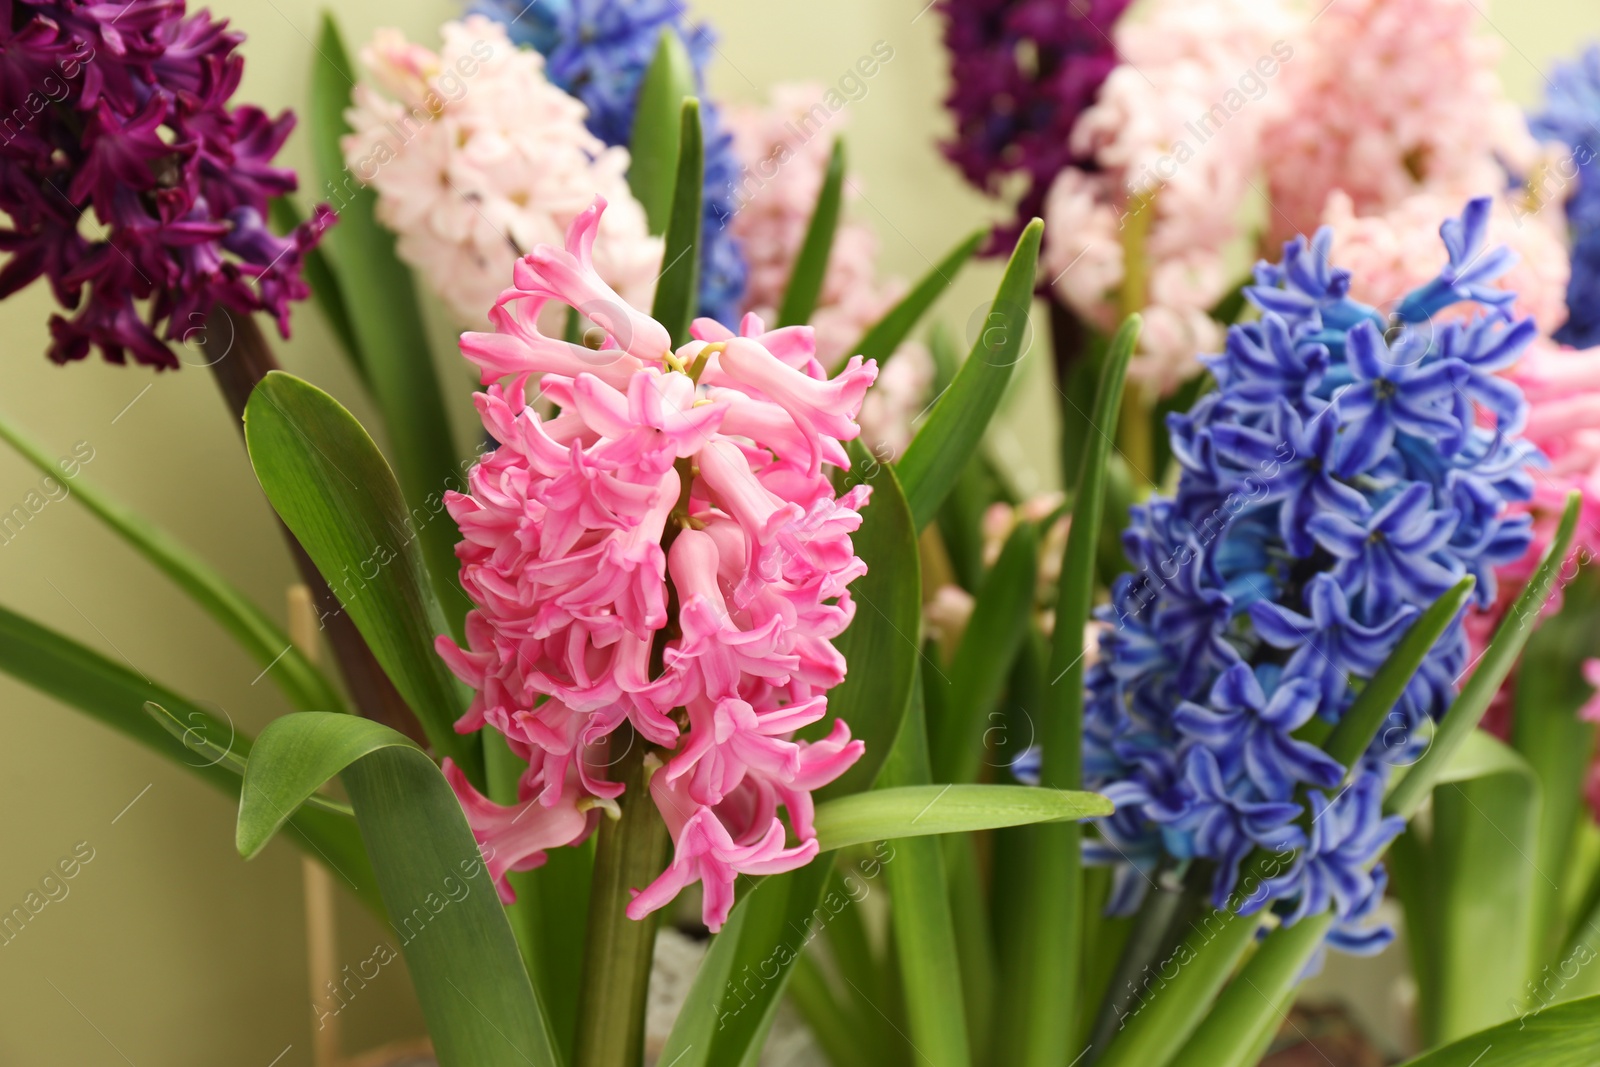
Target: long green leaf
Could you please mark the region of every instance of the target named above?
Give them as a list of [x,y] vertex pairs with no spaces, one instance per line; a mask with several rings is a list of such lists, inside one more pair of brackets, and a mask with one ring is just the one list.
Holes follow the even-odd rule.
[[411,271],[397,258],[395,237],[376,221],[376,195],[346,168],[338,141],[351,130],[344,117],[355,81],[354,69],[331,14],[324,15],[312,71],[309,114],[313,153],[338,221],[322,240],[339,281],[360,356],[384,422],[395,467],[428,570],[444,610],[444,617],[457,637],[469,604],[456,581],[458,566],[454,551],[460,533],[442,504],[445,491],[464,487],[439,380],[434,368]]
[[[899,959],[911,1045],[936,1067],[966,1067],[971,1061],[964,994],[960,970],[952,964],[958,959],[957,942],[940,842],[923,837],[902,837],[896,832],[897,861],[887,868],[895,949]],[[880,784],[887,787],[862,796],[899,794],[903,815],[883,821],[892,826],[921,827],[923,817],[938,808],[942,798],[934,792],[915,816],[903,802],[916,800],[933,788],[927,785],[931,775],[923,708],[918,685],[896,743],[880,774]],[[836,806],[863,799],[855,797],[832,802]]]
[[[75,642],[24,617],[0,608],[0,670],[128,737],[236,800],[239,796],[241,779],[228,760],[215,755],[216,744],[231,755],[248,756],[253,744],[250,738],[214,713]],[[287,826],[291,838],[309,855],[320,860],[368,906],[381,915],[384,910],[372,869],[352,819],[326,811],[310,809],[294,813]],[[183,735],[175,737],[144,710],[146,703],[159,704],[183,725]]]
[[904,297],[851,347],[847,349],[844,358],[858,354],[867,359],[876,359],[881,366],[910,334],[922,317],[953,283],[955,277],[991,232],[986,228],[980,228],[964,239],[926,273]]
[[[1253,942],[1260,923],[1260,915],[1242,916],[1227,908],[1210,910],[1193,921],[1181,945],[1153,969],[1164,979],[1169,969],[1175,976],[1157,987],[1119,1021],[1120,1030],[1095,1067],[1164,1067],[1200,1025],[1241,957]],[[1263,873],[1280,873],[1290,860],[1286,857],[1274,857],[1278,867],[1252,868],[1241,880],[1244,896],[1257,891]]]
[[413,982],[440,1067],[556,1067],[559,1062],[545,1026],[543,1009],[530,982],[506,916],[454,792],[433,762],[407,738],[370,720],[312,712],[281,717],[263,731],[247,764],[237,830],[240,854],[252,856],[300,804],[336,774],[347,788]]
[[639,87],[630,142],[630,167],[627,175],[630,189],[645,211],[651,235],[665,235],[673,208],[673,193],[679,156],[681,114],[684,99],[696,96],[695,74],[691,59],[680,37],[672,28],[662,28],[653,58]]
[[678,147],[670,217],[666,228],[662,267],[657,282],[651,316],[666,327],[675,346],[686,343],[697,302],[703,205],[703,179],[704,157],[698,99],[691,97],[682,101],[679,120]]
[[1172,1067],[1252,1067],[1256,1060],[1251,1059],[1263,1028],[1275,1030],[1282,1021],[1278,1006],[1289,996],[1316,952],[1322,946],[1333,919],[1332,911],[1300,920],[1293,926],[1274,930],[1227,988],[1194,1035],[1172,1061]]
[[778,314],[778,326],[802,325],[810,320],[821,294],[841,210],[845,162],[845,152],[842,140],[835,139],[829,161],[804,240],[794,262]]
[[1410,627],[1346,712],[1323,746],[1325,752],[1343,766],[1352,767],[1369,748],[1419,666],[1442,634],[1456,618],[1474,587],[1475,579],[1469,574],[1439,597]]
[[1024,229],[1013,252],[979,336],[953,381],[938,399],[897,466],[918,530],[930,522],[979,444],[1010,383],[1014,368],[1024,355],[1035,272],[1043,224],[1036,219]]
[[[1017,653],[1026,635],[1034,604],[1038,570],[1038,534],[1033,522],[1019,522],[985,580],[949,672],[948,697],[941,700],[942,714],[930,724],[935,781],[960,783],[976,780],[980,769],[983,741]],[[941,684],[937,678],[924,680],[930,686]]]
[[[1095,586],[1096,558],[1109,461],[1116,430],[1126,372],[1142,323],[1138,316],[1130,316],[1113,339],[1099,383],[1092,421],[1098,432],[1088,436],[1074,495],[1074,515],[1061,570],[1050,662],[1048,703],[1040,709],[1041,785],[1050,789],[1076,790],[1081,783],[1083,701],[1083,631],[1089,616]],[[1080,859],[1081,829],[1075,822],[1035,829],[1037,855],[1022,922],[1032,931],[1019,967],[1006,976],[1002,1002],[1011,1012],[1010,1025],[1000,1024],[1009,1044],[1008,1062],[1034,1067],[1056,1067],[1072,1058],[1068,1051],[1076,1022],[1080,974],[1082,873]]]
[[[1564,584],[1562,610],[1539,625],[1522,653],[1515,682],[1515,710],[1512,720],[1512,745],[1525,757],[1539,779],[1543,801],[1538,842],[1530,857],[1561,886],[1585,881],[1568,861],[1579,853],[1577,837],[1586,818],[1583,801],[1585,780],[1596,744],[1596,725],[1581,718],[1577,712],[1595,691],[1582,675],[1583,662],[1600,654],[1600,577],[1592,565],[1581,570]],[[1541,877],[1534,884],[1534,933],[1530,974],[1557,957],[1565,946],[1560,896]]]
[[1001,827],[1102,817],[1113,813],[1112,802],[1097,794],[1017,785],[960,785],[920,784],[881,788],[828,801],[817,805],[815,817],[820,849],[828,850],[877,841],[993,829]]
[[1600,1042],[1600,997],[1590,997],[1564,1004],[1484,1030],[1405,1063],[1402,1067],[1593,1067]]
[[453,757],[476,782],[482,782],[482,757],[475,738],[462,738],[452,727],[465,705],[461,688],[434,651],[434,638],[447,629],[427,576],[399,487],[381,453],[357,420],[332,397],[299,378],[275,370],[257,385],[244,412],[246,441],[254,470],[270,502],[322,573],[392,681],[420,720],[437,752]]
[[909,508],[893,468],[876,460],[854,440],[847,446],[852,464],[847,481],[873,487],[860,529],[851,537],[856,553],[867,565],[867,573],[852,584],[849,591],[856,608],[852,623],[834,644],[849,666],[844,682],[829,693],[829,717],[802,732],[803,737],[816,740],[827,733],[834,717],[842,718],[865,745],[865,753],[844,775],[817,793],[819,799],[851,795],[869,789],[897,735],[909,701],[920,651],[921,581],[916,535]]
[[1429,999],[1437,1008],[1425,1022],[1424,1039],[1428,1045],[1450,1041],[1510,1017],[1524,997],[1534,915],[1531,905],[1543,882],[1561,876],[1537,870],[1534,864],[1541,799],[1537,778],[1522,757],[1482,731],[1473,731],[1457,755],[1473,744],[1498,750],[1503,768],[1467,780],[1436,785],[1432,799],[1432,834],[1428,849],[1431,917],[1438,957],[1431,971],[1440,986]]
[[788,989],[789,995],[833,1067],[880,1067],[866,1044],[860,1022],[836,999],[832,988],[834,984],[811,955],[802,954],[796,964]]
[[[342,286],[320,247],[314,247],[303,254],[302,262],[306,280],[312,291],[313,298],[323,313],[340,346],[360,381],[370,389],[370,379],[359,350]],[[303,222],[303,215],[288,196],[278,196],[270,200],[270,214],[276,228],[287,234]]]
[[[63,480],[73,496],[201,606],[264,670],[300,710],[343,711],[347,708],[341,695],[274,622],[228,580],[161,529],[92,484],[81,475]],[[7,420],[0,416],[0,436],[38,469],[54,477],[63,474],[46,451]]]
[[1538,568],[1508,610],[1489,645],[1440,724],[1427,751],[1394,786],[1385,802],[1385,810],[1409,818],[1425,799],[1442,770],[1449,765],[1457,749],[1477,726],[1493,697],[1508,676],[1551,594],[1575,532],[1582,496],[1575,491],[1570,493],[1555,536]]

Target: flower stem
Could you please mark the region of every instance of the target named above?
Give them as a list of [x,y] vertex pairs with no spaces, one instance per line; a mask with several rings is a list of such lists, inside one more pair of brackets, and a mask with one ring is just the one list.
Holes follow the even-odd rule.
[[[1149,191],[1131,195],[1122,229],[1124,260],[1124,278],[1120,294],[1120,310],[1122,318],[1144,311],[1148,303],[1148,285],[1149,263],[1146,246],[1155,211],[1156,193]],[[1131,375],[1122,396],[1122,408],[1118,423],[1118,447],[1132,473],[1144,483],[1151,484],[1155,467],[1150,415],[1153,404],[1150,392],[1144,383]]]
[[671,840],[649,793],[645,742],[625,726],[612,735],[614,744],[625,741],[631,747],[615,766],[625,784],[620,820],[603,819],[598,835],[580,991],[574,1067],[637,1067],[643,1060],[645,1013],[658,913],[635,922],[624,915],[633,888],[642,888],[664,869]]
[[[361,715],[398,730],[424,746],[428,743],[418,720],[395,688],[317,568],[293,534],[279,523],[302,581],[310,592],[320,625],[324,627],[347,690]],[[263,334],[250,314],[232,313],[218,305],[206,319],[207,355],[217,352],[209,365],[242,433],[245,407],[256,384],[279,366]]]

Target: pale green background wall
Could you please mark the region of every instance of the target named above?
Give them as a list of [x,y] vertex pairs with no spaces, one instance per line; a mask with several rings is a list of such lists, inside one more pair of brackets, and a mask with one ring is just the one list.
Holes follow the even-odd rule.
[[[279,843],[247,866],[233,853],[231,809],[215,793],[75,713],[0,677],[0,911],[9,910],[78,842],[88,841],[96,857],[14,942],[0,948],[0,1065],[268,1066],[310,1063],[298,853]],[[176,532],[278,614],[291,570],[211,378],[197,367],[159,375],[92,362],[62,369],[45,362],[46,293],[36,288],[0,306],[5,368],[0,407],[63,456],[80,440],[95,449],[85,474]],[[945,75],[935,13],[918,14],[924,0],[791,0],[783,4],[704,0],[694,9],[720,28],[722,56],[712,87],[726,99],[754,100],[767,84],[784,79],[834,80],[881,38],[897,53],[850,112],[852,161],[866,197],[854,210],[880,233],[887,268],[914,276],[988,211],[934,151]],[[283,709],[276,692],[202,615],[71,501],[50,504],[0,555],[0,603],[49,623],[190,696],[215,702],[251,731]],[[216,5],[250,35],[242,98],[275,108],[302,104],[317,16],[315,0],[225,1]],[[1495,31],[1509,35],[1503,74],[1519,100],[1537,95],[1540,66],[1600,33],[1594,0],[1525,0],[1491,11]],[[391,967],[343,1013],[354,1048],[420,1032],[420,1021],[399,967]],[[348,400],[358,397],[314,311],[299,313],[295,342],[279,347],[285,365]],[[336,8],[351,40],[364,39],[376,25],[395,24],[422,41],[453,8],[443,2],[401,4],[346,0]],[[993,267],[973,271],[942,310],[959,330],[993,283]],[[38,486],[38,476],[0,448],[0,512]],[[347,904],[343,962],[367,957],[380,932]],[[286,150],[289,163],[307,163],[299,135]]]

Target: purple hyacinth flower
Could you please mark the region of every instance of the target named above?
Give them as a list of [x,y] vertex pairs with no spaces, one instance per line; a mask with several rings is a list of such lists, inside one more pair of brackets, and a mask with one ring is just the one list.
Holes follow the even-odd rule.
[[[75,0],[15,0],[0,40],[0,114],[8,115],[0,141],[0,206],[11,226],[0,231],[0,250],[10,254],[0,273],[0,298],[46,276],[59,304],[73,315],[52,315],[50,357],[58,363],[81,359],[97,348],[109,362],[135,361],[160,368],[179,365],[170,345],[195,331],[218,306],[244,314],[266,310],[287,336],[289,304],[309,296],[300,265],[333,217],[323,208],[290,236],[273,236],[262,224],[270,199],[295,190],[295,174],[271,162],[295,123],[288,112],[273,119],[255,107],[229,105],[244,68],[237,50],[243,38],[204,10],[188,16],[178,0],[137,0],[125,5],[94,5]],[[90,237],[79,221],[90,213],[102,232]]]
[[1023,175],[1027,181],[1011,221],[996,230],[990,250],[1008,251],[1021,227],[1040,212],[1050,184],[1066,166],[1084,163],[1069,148],[1072,128],[1119,62],[1112,39],[1112,28],[1132,2],[1128,0],[943,0],[938,4],[946,19],[944,42],[951,58],[951,87],[945,101],[955,120],[955,137],[943,145],[944,152],[974,187],[993,196],[1011,175]]

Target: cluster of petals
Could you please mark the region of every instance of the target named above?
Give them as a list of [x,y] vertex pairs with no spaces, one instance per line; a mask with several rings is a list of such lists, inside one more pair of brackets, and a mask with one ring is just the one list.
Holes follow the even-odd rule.
[[395,29],[380,30],[359,56],[373,83],[357,85],[347,117],[353,130],[340,144],[351,176],[376,190],[378,218],[398,235],[398,255],[419,271],[461,324],[482,328],[485,309],[493,305],[519,256],[541,244],[559,244],[568,226],[600,194],[611,204],[593,253],[599,276],[631,303],[648,306],[660,262],[661,240],[649,236],[643,211],[626,184],[627,149],[609,148],[586,128],[584,105],[547,81],[541,55],[514,47],[500,24],[478,15],[443,25],[440,52],[409,42]]
[[955,129],[942,148],[972,186],[992,196],[1020,183],[1022,187],[1011,220],[996,229],[990,251],[1007,251],[1028,220],[1041,214],[1047,189],[1063,168],[1082,162],[1070,140],[1075,123],[1119,62],[1113,29],[1132,4],[1129,0],[942,0],[937,4],[946,21],[944,40],[952,64],[946,101]]
[[[809,326],[767,330],[758,316],[746,316],[737,335],[711,320],[695,320],[692,340],[674,351],[665,328],[618,297],[595,272],[592,253],[605,204],[599,199],[573,222],[564,249],[541,246],[517,262],[512,281],[488,314],[496,332],[463,334],[461,348],[489,388],[476,398],[484,426],[499,445],[471,469],[468,491],[446,501],[461,530],[461,582],[472,602],[464,649],[441,637],[438,650],[477,695],[457,729],[493,727],[528,764],[512,815],[462,788],[474,830],[507,871],[541,863],[546,849],[580,838],[624,788],[607,771],[621,756],[614,732],[626,722],[656,768],[649,788],[676,843],[673,864],[628,909],[635,919],[663,905],[691,881],[704,883],[704,921],[716,930],[728,915],[736,875],[772,873],[802,865],[817,852],[810,793],[845,771],[863,751],[840,720],[820,739],[796,740],[796,732],[826,719],[828,690],[843,680],[847,665],[832,643],[854,616],[848,584],[866,570],[849,540],[871,491],[862,484],[836,495],[829,471],[849,465],[842,443],[859,435],[855,418],[877,367],[856,357],[830,380],[817,360]],[[563,341],[540,330],[541,312],[550,301],[583,308],[605,335],[594,348]],[[542,419],[527,394],[534,385],[561,413]]]
[[1526,174],[1539,153],[1518,108],[1509,100],[1495,70],[1501,50],[1477,0],[1342,0],[1319,11],[1307,34],[1304,51],[1284,67],[1283,88],[1293,109],[1267,128],[1263,148],[1272,210],[1267,230],[1274,241],[1313,229],[1322,217],[1331,192],[1343,190],[1358,215],[1381,214],[1422,189],[1454,193],[1457,199],[1497,192],[1505,186],[1504,167]]
[[1072,130],[1072,146],[1085,165],[1064,169],[1051,186],[1044,208],[1046,230],[1042,269],[1057,296],[1084,319],[1108,331],[1120,312],[1118,296],[1125,277],[1124,236],[1130,227],[1144,234],[1142,252],[1148,261],[1146,324],[1131,372],[1165,392],[1200,370],[1193,354],[1218,346],[1222,330],[1208,314],[1236,282],[1229,255],[1244,233],[1245,207],[1255,197],[1264,129],[1285,114],[1289,101],[1277,83],[1294,60],[1302,21],[1280,0],[1164,0],[1119,22],[1114,35],[1122,60]]
[[1098,661],[1088,672],[1084,762],[1086,783],[1118,803],[1090,854],[1117,869],[1116,911],[1133,908],[1157,868],[1200,858],[1215,864],[1214,899],[1221,906],[1235,890],[1242,860],[1256,850],[1276,851],[1288,860],[1249,907],[1271,906],[1289,922],[1332,909],[1331,944],[1353,952],[1379,948],[1388,934],[1368,921],[1384,890],[1378,854],[1404,824],[1382,813],[1382,795],[1394,767],[1413,762],[1435,720],[1449,708],[1468,658],[1467,637],[1458,619],[1435,644],[1401,695],[1390,723],[1351,766],[1342,766],[1295,735],[1314,718],[1336,724],[1418,615],[1465,574],[1476,578],[1476,607],[1495,603],[1498,570],[1524,558],[1532,541],[1537,451],[1522,435],[1530,405],[1508,373],[1539,331],[1501,284],[1516,256],[1492,243],[1492,202],[1482,197],[1439,226],[1443,247],[1433,273],[1382,309],[1351,296],[1363,286],[1337,259],[1332,229],[1287,243],[1281,262],[1258,265],[1248,296],[1261,319],[1231,327],[1222,353],[1202,359],[1218,386],[1168,423],[1180,474],[1175,493],[1134,507],[1122,544],[1134,569],[1114,582]]
[[272,162],[296,121],[287,111],[274,118],[256,107],[230,103],[243,75],[242,36],[204,10],[187,15],[183,0],[132,0],[114,5],[70,0],[18,0],[8,5],[0,40],[0,114],[6,116],[0,147],[0,251],[8,254],[0,274],[0,299],[44,276],[65,315],[51,315],[49,357],[56,362],[80,360],[97,348],[107,360],[171,368],[180,364],[170,345],[203,333],[207,317],[218,307],[241,313],[268,312],[286,337],[290,303],[310,295],[301,273],[303,259],[332,219],[324,207],[289,235],[277,236],[265,224],[270,201],[295,191],[295,173]]

